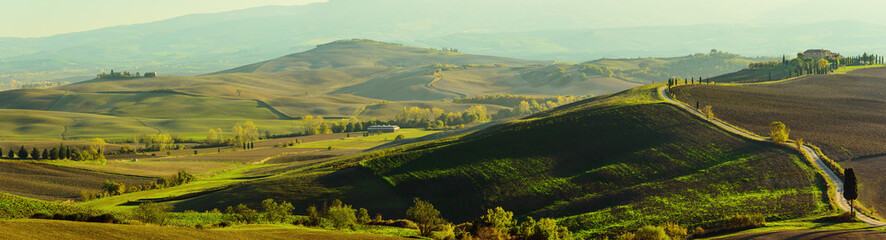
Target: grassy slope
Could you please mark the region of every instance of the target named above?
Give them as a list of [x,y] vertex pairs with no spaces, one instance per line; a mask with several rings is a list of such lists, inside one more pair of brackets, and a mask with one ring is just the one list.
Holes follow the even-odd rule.
[[5,193],[0,193],[0,219],[27,218],[36,213],[57,213],[68,214],[80,212],[95,212],[94,210],[70,205],[27,198]]
[[241,100],[231,100],[209,97],[200,97],[168,92],[112,93],[86,93],[66,92],[55,90],[28,89],[24,90],[13,90],[0,93],[0,108],[11,109],[25,109],[98,114],[125,117],[164,118],[172,119],[185,118],[234,118],[275,119],[280,118],[270,110],[260,106],[255,101]]
[[[118,117],[92,114],[50,111],[7,109],[0,109],[0,139],[17,139],[22,140],[33,139],[86,139],[98,137],[108,139],[129,139],[142,133],[164,133],[182,137],[199,139],[204,138],[209,128],[222,128],[226,133],[230,133],[232,127],[250,119],[242,118],[225,119],[217,118],[206,119],[202,118],[182,119],[155,119]],[[291,133],[301,125],[299,120],[265,120],[259,119],[253,121],[261,132],[269,131],[273,134],[286,134]]]
[[149,225],[132,225],[93,223],[51,220],[37,220],[25,219],[0,221],[0,232],[5,238],[16,239],[403,239],[395,237],[367,234],[314,229],[273,225],[261,225],[219,229],[203,230],[192,228],[168,227]]
[[738,213],[761,213],[772,219],[792,218],[827,211],[823,183],[807,163],[791,152],[758,143],[748,142],[722,132],[668,105],[658,103],[651,86],[571,104],[530,118],[501,125],[469,135],[370,153],[353,159],[366,159],[360,167],[334,171],[328,168],[296,171],[178,203],[177,209],[202,209],[221,208],[233,202],[245,202],[255,205],[266,197],[293,201],[297,209],[337,198],[389,217],[401,217],[412,197],[428,198],[450,220],[465,221],[480,215],[487,207],[502,206],[521,215],[556,217],[584,236],[611,233],[665,220],[676,221],[684,225],[708,226],[726,215]]

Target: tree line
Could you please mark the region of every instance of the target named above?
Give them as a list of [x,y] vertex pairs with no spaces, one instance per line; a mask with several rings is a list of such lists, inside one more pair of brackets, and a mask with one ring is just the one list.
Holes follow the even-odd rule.
[[[572,233],[564,226],[559,225],[556,220],[548,218],[535,219],[529,216],[520,221],[514,218],[514,213],[499,207],[488,209],[485,214],[472,221],[459,224],[452,224],[443,218],[441,212],[434,207],[432,203],[415,198],[412,206],[405,211],[406,219],[390,220],[383,219],[381,213],[372,217],[366,208],[356,208],[337,199],[328,204],[311,205],[306,208],[304,217],[292,214],[295,208],[291,203],[284,201],[277,202],[273,199],[267,199],[261,202],[259,209],[253,209],[244,204],[229,206],[223,211],[216,209],[207,212],[222,213],[222,222],[215,226],[223,227],[240,224],[278,223],[344,230],[356,230],[365,225],[378,225],[417,229],[420,236],[438,239],[573,239]],[[147,202],[132,211],[139,221],[163,225],[169,222],[166,212],[171,211],[171,206],[163,204]]]
[[104,154],[104,141],[100,139],[95,139],[91,145],[78,148],[66,146],[60,143],[59,147],[47,148],[40,150],[36,147],[33,147],[29,152],[23,145],[17,150],[10,149],[4,156],[2,147],[0,150],[0,158],[26,160],[62,160],[85,161],[106,161]]
[[184,170],[180,170],[177,174],[164,178],[157,178],[154,182],[142,185],[134,185],[126,186],[125,183],[107,180],[103,184],[101,192],[94,192],[85,190],[81,191],[80,200],[85,202],[90,200],[119,195],[135,192],[159,189],[177,186],[189,183],[196,180],[195,176],[189,173]]
[[452,103],[460,103],[464,104],[468,103],[479,104],[490,104],[508,107],[512,107],[516,106],[522,102],[527,102],[534,101],[542,103],[552,102],[557,105],[563,105],[589,97],[589,96],[578,97],[570,95],[562,96],[541,97],[521,95],[500,94],[496,95],[487,95],[471,97],[456,98],[452,100]]

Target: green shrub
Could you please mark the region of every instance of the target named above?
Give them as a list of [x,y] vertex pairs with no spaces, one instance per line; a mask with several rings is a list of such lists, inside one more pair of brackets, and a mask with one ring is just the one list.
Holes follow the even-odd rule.
[[721,231],[728,230],[740,230],[759,227],[765,226],[765,217],[761,215],[754,215],[741,214],[735,215],[729,217],[724,220]]
[[168,218],[167,214],[173,207],[168,205],[150,202],[146,203],[143,203],[133,210],[133,214],[136,219],[145,223],[151,223],[155,224],[162,225],[166,224]]
[[513,232],[518,239],[572,239],[572,234],[565,226],[558,226],[557,221],[549,218],[543,218],[537,221],[530,217],[527,217],[527,219],[521,223]]
[[400,134],[396,136],[395,139],[396,140],[400,140],[405,138],[406,137],[402,134]]
[[445,223],[445,220],[440,217],[440,212],[430,203],[421,200],[415,197],[414,201],[414,205],[408,209],[407,208],[406,216],[417,224],[421,236],[428,237],[431,235],[432,231],[437,225]]
[[514,226],[515,222],[513,219],[513,212],[505,211],[502,207],[497,207],[494,209],[487,209],[487,214],[481,217],[478,221],[478,226],[485,227],[493,227],[504,233],[508,233]]
[[659,226],[665,230],[665,232],[671,239],[678,240],[682,240],[687,238],[688,234],[688,232],[686,228],[672,222],[668,222]]
[[368,210],[364,208],[360,208],[357,213],[357,223],[361,224],[365,224],[371,221],[369,215]]
[[647,225],[642,227],[636,231],[634,239],[639,240],[667,240],[671,239],[666,233],[665,229],[663,227]]
[[319,226],[322,218],[316,207],[312,205],[313,206],[309,206],[306,210],[308,218],[308,220],[306,224],[308,226]]
[[225,210],[225,214],[223,218],[227,221],[231,222],[240,223],[245,223],[250,224],[257,223],[261,221],[261,215],[255,210],[251,209],[247,206],[243,204],[240,204],[235,207],[234,206],[230,206]]
[[356,211],[349,205],[344,204],[339,200],[335,200],[332,205],[327,211],[327,218],[331,221],[334,228],[339,229],[343,229],[355,224],[356,224],[357,220],[356,215],[355,216]]
[[284,201],[280,203],[276,203],[273,199],[267,199],[262,202],[262,206],[265,212],[265,219],[270,222],[277,223],[282,222],[292,215],[292,211],[294,208],[291,203]]
[[632,240],[636,239],[636,235],[634,233],[630,232],[625,232],[615,237],[616,240]]

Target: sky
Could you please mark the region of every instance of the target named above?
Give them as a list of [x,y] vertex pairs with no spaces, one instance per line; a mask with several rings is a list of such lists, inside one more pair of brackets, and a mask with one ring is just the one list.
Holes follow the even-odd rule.
[[[573,6],[573,10],[556,17],[574,18],[577,22],[590,16],[600,16],[601,21],[588,23],[588,28],[605,28],[610,27],[688,25],[715,23],[741,23],[760,24],[805,23],[835,20],[851,20],[882,24],[877,16],[880,10],[886,8],[886,0],[842,0],[837,4],[832,0],[617,0],[470,0],[496,8],[507,9],[516,5],[539,5],[530,11],[543,11],[552,4]],[[152,22],[195,13],[214,13],[270,5],[288,6],[331,1],[346,4],[365,1],[375,1],[383,5],[389,0],[0,0],[0,37],[42,37],[65,33],[86,31],[113,26]],[[464,0],[413,0],[431,2],[430,6],[448,2],[455,5]]]
[[317,2],[326,2],[326,0],[1,0],[0,5],[0,37],[41,37],[64,33],[86,31],[106,27],[151,22],[196,13],[214,13],[270,5],[302,5]]

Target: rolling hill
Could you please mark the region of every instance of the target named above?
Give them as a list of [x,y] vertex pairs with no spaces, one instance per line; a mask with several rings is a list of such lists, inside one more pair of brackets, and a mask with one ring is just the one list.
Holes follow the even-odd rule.
[[886,114],[880,109],[886,109],[886,68],[880,67],[855,70],[844,74],[814,75],[773,83],[729,86],[713,85],[696,85],[682,86],[672,89],[679,100],[689,103],[698,101],[701,106],[711,105],[716,116],[721,119],[762,136],[768,136],[769,124],[774,121],[781,121],[791,129],[790,135],[792,139],[803,138],[806,142],[819,147],[825,155],[836,161],[844,168],[855,168],[860,184],[859,201],[875,209],[886,208],[886,192],[878,187],[883,180],[881,169],[884,165],[883,156],[886,152],[886,142],[882,141],[886,133]]
[[467,221],[480,215],[487,208],[501,206],[521,216],[554,217],[581,236],[610,236],[621,231],[634,229],[645,223],[672,221],[693,227],[716,228],[730,214],[761,214],[772,220],[793,218],[827,212],[829,208],[824,180],[797,153],[765,144],[747,141],[719,130],[658,100],[654,85],[591,99],[472,133],[424,143],[412,144],[355,156],[343,161],[360,163],[355,167],[336,170],[330,168],[294,169],[274,177],[175,203],[178,210],[221,208],[233,202],[242,202],[254,205],[267,197],[292,201],[298,208],[338,198],[357,207],[364,207],[389,217],[401,217],[413,196],[429,200],[449,219],[456,222]]
[[[364,114],[363,110],[381,101],[404,101],[403,106],[417,105],[409,101],[422,101],[429,105],[453,111],[462,111],[471,105],[438,102],[433,104],[428,102],[460,97],[491,94],[572,95],[603,94],[636,86],[640,84],[585,70],[585,65],[562,64],[548,65],[544,62],[475,55],[366,40],[343,40],[321,45],[312,50],[203,76],[163,76],[147,78],[114,78],[96,79],[50,89],[31,89],[0,92],[0,108],[58,111],[107,115],[114,116],[165,119],[217,118],[282,119],[297,118],[307,114],[338,118],[347,118]],[[367,116],[371,118],[392,119],[394,114],[379,115],[380,111],[370,111]],[[501,107],[486,106],[495,111]]]

